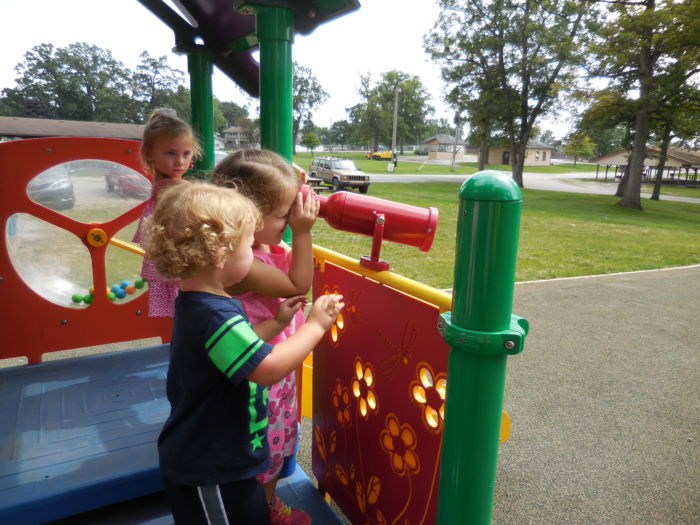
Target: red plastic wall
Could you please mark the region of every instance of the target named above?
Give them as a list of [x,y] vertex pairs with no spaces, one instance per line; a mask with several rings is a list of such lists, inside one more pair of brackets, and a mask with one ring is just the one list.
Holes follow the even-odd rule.
[[84,241],[89,229],[100,227],[110,238],[122,228],[138,218],[145,204],[140,204],[108,222],[91,224],[78,222],[30,200],[25,190],[28,181],[51,166],[78,159],[95,159],[116,162],[143,173],[138,156],[139,142],[117,139],[71,137],[18,140],[0,144],[0,282],[0,296],[3,304],[0,319],[0,330],[3,335],[0,347],[0,358],[27,356],[30,363],[41,361],[42,354],[47,352],[159,336],[165,341],[170,340],[171,320],[164,318],[149,318],[147,314],[147,292],[125,304],[111,303],[104,294],[96,294],[94,302],[86,308],[73,308],[52,303],[35,293],[17,274],[7,253],[6,222],[11,215],[22,212],[30,214],[76,235],[90,251],[95,290],[106,288],[105,253],[108,244],[96,248]]

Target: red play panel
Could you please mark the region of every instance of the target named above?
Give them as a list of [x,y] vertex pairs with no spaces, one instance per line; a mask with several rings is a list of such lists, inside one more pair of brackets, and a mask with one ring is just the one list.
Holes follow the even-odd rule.
[[314,294],[342,293],[346,304],[342,314],[314,352],[313,425],[313,468],[321,491],[328,492],[353,523],[434,523],[437,500],[441,436],[443,422],[448,346],[437,332],[438,308],[326,261],[323,271],[317,270],[314,279]]

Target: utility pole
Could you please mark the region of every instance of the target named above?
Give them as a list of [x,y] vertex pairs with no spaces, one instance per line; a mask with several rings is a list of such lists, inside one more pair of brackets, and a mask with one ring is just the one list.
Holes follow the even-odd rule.
[[398,82],[395,84],[394,95],[393,126],[392,135],[392,148],[391,146],[393,168],[395,168],[396,164],[396,141],[397,127],[398,105],[398,98],[400,90]]
[[455,134],[455,138],[453,148],[451,164],[451,171],[454,172],[456,164],[456,157],[457,145],[461,132],[461,111],[458,111],[455,116],[454,120],[456,125]]

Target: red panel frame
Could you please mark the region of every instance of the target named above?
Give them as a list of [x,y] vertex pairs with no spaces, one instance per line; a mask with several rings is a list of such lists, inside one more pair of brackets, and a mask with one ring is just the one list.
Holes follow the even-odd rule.
[[73,308],[55,304],[38,295],[22,280],[13,267],[7,251],[6,224],[9,217],[16,213],[27,213],[74,234],[82,241],[90,252],[95,289],[104,289],[106,285],[105,254],[108,243],[98,247],[90,245],[86,240],[87,233],[95,227],[103,229],[109,239],[126,225],[138,219],[145,203],[141,203],[119,216],[106,222],[90,224],[78,222],[28,199],[26,184],[38,174],[54,165],[81,159],[95,159],[116,162],[143,173],[138,153],[139,142],[120,139],[70,137],[18,140],[0,144],[0,175],[3,189],[0,194],[0,292],[5,304],[0,322],[4,341],[0,349],[0,358],[26,356],[30,363],[40,361],[43,353],[128,340],[160,336],[166,343],[170,338],[172,320],[167,318],[150,318],[147,314],[147,292],[124,304],[111,303],[104,294],[96,294],[93,303],[85,308]]

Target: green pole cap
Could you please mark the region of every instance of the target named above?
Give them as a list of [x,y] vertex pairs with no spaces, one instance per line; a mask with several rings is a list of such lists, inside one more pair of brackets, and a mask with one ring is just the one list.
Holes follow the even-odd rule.
[[492,170],[485,170],[475,174],[464,182],[460,189],[459,195],[462,200],[491,201],[498,201],[505,202],[522,200],[522,195],[519,187],[512,178],[498,171]]

